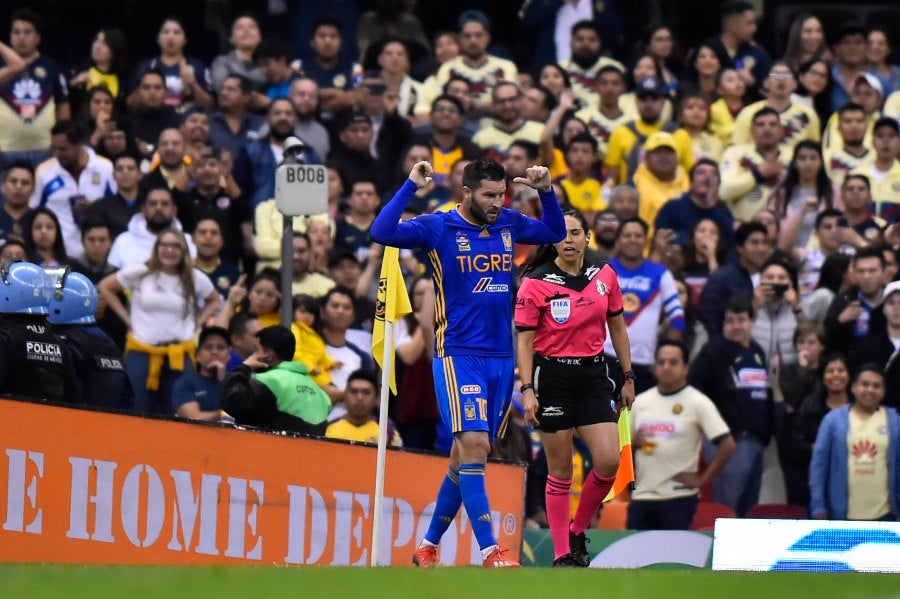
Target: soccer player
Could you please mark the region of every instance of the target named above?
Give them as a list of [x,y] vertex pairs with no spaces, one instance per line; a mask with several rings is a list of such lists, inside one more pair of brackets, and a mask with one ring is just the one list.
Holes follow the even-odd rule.
[[514,290],[513,255],[515,243],[538,244],[559,242],[565,235],[565,220],[552,188],[548,168],[537,166],[527,169],[524,176],[513,180],[539,190],[543,217],[540,222],[502,206],[507,181],[503,167],[492,159],[478,158],[463,170],[463,199],[457,208],[448,212],[425,215],[400,223],[401,213],[418,188],[425,186],[434,169],[426,161],[415,163],[407,180],[375,220],[370,230],[373,241],[401,248],[423,248],[429,255],[436,294],[436,334],[433,367],[436,392],[442,420],[454,434],[449,469],[439,491],[431,524],[412,560],[418,567],[438,564],[437,545],[462,504],[465,508],[487,567],[518,567],[517,563],[504,555],[493,535],[490,509],[484,481],[485,466],[492,439],[504,431],[513,385],[512,295]]

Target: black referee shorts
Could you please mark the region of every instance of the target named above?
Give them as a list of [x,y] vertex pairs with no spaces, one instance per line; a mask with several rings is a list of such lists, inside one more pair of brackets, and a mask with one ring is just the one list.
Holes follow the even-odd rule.
[[537,414],[540,431],[553,432],[600,423],[617,421],[616,404],[620,390],[615,369],[603,355],[583,358],[555,358],[534,354],[533,386],[540,407]]

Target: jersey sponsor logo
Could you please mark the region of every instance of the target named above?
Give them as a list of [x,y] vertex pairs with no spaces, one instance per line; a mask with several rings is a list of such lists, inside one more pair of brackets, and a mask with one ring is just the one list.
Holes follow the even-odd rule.
[[510,230],[507,228],[503,228],[501,231],[501,236],[504,246],[507,251],[512,251],[513,247],[512,246],[512,239]]
[[543,277],[543,281],[549,282],[561,285],[565,284],[564,278],[559,275],[552,273],[548,273]]
[[623,291],[629,291],[646,292],[651,289],[653,283],[652,278],[640,276],[633,276],[635,277],[620,278],[620,286]]
[[460,387],[460,392],[463,394],[477,394],[481,393],[481,389],[480,385],[464,385]]
[[576,307],[588,307],[593,305],[596,303],[592,299],[583,296],[578,298],[575,304]]
[[38,103],[41,95],[41,88],[39,83],[33,79],[29,78],[19,79],[14,85],[12,92],[15,99],[18,104],[28,104],[33,105]]
[[868,460],[874,460],[878,453],[877,446],[867,439],[864,439],[853,445],[852,450],[852,454],[855,460],[859,461]]
[[[465,273],[472,272],[484,273],[493,272],[510,272],[512,268],[512,256],[509,254],[476,254],[472,256],[456,256],[457,261],[461,272]],[[467,249],[461,251],[469,251]]]
[[571,314],[571,305],[569,299],[553,299],[550,303],[551,315],[556,322],[560,324],[565,323],[569,318]]
[[458,251],[463,252],[468,252],[471,248],[468,236],[463,233],[458,233],[455,238],[458,246]]
[[544,417],[557,417],[562,416],[566,413],[562,407],[552,406],[546,406],[542,408],[541,415]]
[[492,284],[492,277],[484,277],[486,278],[481,278],[473,289],[473,293],[504,293],[509,291],[509,285],[505,284]]
[[675,434],[676,430],[676,426],[674,422],[666,421],[650,421],[640,422],[639,431],[646,436],[671,436]]

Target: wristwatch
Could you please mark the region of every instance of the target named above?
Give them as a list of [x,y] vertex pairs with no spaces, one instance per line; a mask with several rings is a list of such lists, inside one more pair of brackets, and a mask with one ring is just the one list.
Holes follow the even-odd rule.
[[523,393],[527,390],[531,389],[530,390],[534,391],[534,385],[531,383],[527,383],[520,386],[520,392]]
[[636,379],[636,376],[633,370],[627,370],[629,371],[624,371],[623,375],[625,380],[631,380],[633,383]]

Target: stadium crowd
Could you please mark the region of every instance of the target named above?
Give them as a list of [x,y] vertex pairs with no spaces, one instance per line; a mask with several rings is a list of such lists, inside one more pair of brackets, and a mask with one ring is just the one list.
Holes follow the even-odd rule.
[[[517,19],[534,39],[534,64],[518,64],[490,37],[495,24],[480,10],[462,11],[452,28],[427,35],[410,3],[378,2],[376,10],[352,16],[358,28],[348,31],[346,14],[320,15],[292,40],[268,35],[254,15],[239,14],[231,25],[230,48],[207,64],[186,52],[191,34],[176,16],[159,23],[157,55],[128,60],[129,36],[118,28],[101,29],[83,55],[65,62],[41,52],[44,18],[26,7],[11,12],[9,45],[0,44],[1,260],[27,260],[47,269],[67,267],[88,277],[101,291],[96,320],[123,352],[134,399],[115,408],[215,421],[243,415],[222,413],[223,400],[253,391],[244,363],[259,356],[262,337],[277,363],[295,364],[329,403],[290,419],[254,414],[243,422],[361,441],[376,439],[377,382],[371,344],[382,249],[368,233],[377,214],[417,162],[430,161],[435,173],[405,210],[404,218],[453,209],[462,196],[462,170],[471,160],[486,155],[505,165],[507,207],[539,217],[538,191],[511,181],[536,164],[549,167],[562,208],[580,211],[590,226],[589,256],[612,263],[620,280],[637,390],[634,424],[638,498],[652,501],[694,497],[710,477],[680,477],[702,451],[716,465],[712,497],[743,515],[759,500],[764,448],[775,442],[788,503],[808,507],[810,515],[870,519],[898,516],[900,425],[893,410],[900,404],[900,284],[898,274],[900,239],[900,75],[886,30],[848,21],[827,30],[814,14],[795,16],[781,57],[755,41],[758,16],[752,4],[732,0],[721,5],[721,27],[684,54],[666,23],[650,23],[643,39],[623,42],[599,2],[525,0]],[[447,452],[452,438],[439,419],[431,374],[435,295],[428,256],[406,249],[399,255],[414,310],[395,329],[399,391],[390,403],[392,445]],[[281,217],[274,204],[275,172],[294,136],[301,142],[303,160],[328,170],[328,212],[293,221],[292,297],[280,296]],[[543,506],[547,465],[517,400],[514,424],[492,455],[529,462],[527,507],[530,524],[547,526]],[[693,408],[695,396],[641,413],[642,400],[659,402],[689,384],[717,409]],[[258,332],[278,323],[281,302],[293,305],[292,341]],[[590,465],[576,442],[573,500]],[[513,268],[522,269],[537,248],[516,245]],[[713,457],[725,430],[734,440],[729,459]]]

